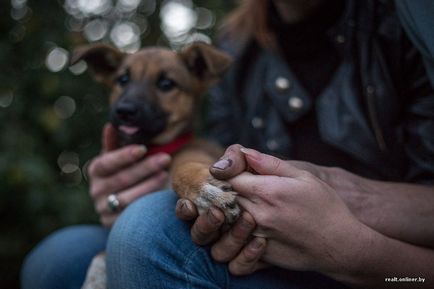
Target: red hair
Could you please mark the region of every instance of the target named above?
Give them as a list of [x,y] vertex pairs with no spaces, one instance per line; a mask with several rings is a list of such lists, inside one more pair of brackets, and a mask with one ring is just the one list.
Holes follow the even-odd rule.
[[240,4],[225,20],[222,26],[222,36],[229,39],[234,42],[241,45],[245,44],[251,40],[256,40],[260,46],[271,48],[276,48],[275,36],[269,26],[269,16],[270,0],[243,0]]

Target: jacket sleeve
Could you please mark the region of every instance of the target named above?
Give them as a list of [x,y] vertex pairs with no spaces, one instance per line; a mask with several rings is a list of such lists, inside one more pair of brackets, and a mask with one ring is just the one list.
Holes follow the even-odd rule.
[[430,0],[420,0],[416,1],[412,0],[395,0],[395,3],[398,16],[409,38],[422,55],[427,73],[432,85],[434,86],[434,38],[432,33],[434,25],[434,1]]
[[434,90],[427,76],[426,70],[420,59],[420,56],[414,48],[407,56],[406,73],[404,96],[407,101],[404,107],[404,115],[403,129],[405,144],[405,152],[410,162],[407,174],[407,180],[418,183],[434,184]]

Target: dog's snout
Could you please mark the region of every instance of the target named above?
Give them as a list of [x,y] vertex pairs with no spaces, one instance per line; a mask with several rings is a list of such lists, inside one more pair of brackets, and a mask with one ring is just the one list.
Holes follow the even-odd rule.
[[138,116],[138,112],[139,110],[137,104],[136,104],[132,102],[128,102],[124,101],[119,103],[118,104],[115,109],[116,113],[117,116],[120,120],[128,122],[135,121]]

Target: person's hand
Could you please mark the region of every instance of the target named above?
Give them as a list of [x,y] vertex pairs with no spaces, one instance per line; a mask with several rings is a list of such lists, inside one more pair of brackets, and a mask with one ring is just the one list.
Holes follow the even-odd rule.
[[[95,208],[100,217],[100,221],[104,226],[109,227],[113,224],[123,208],[142,196],[162,188],[167,180],[168,174],[164,169],[170,164],[170,156],[167,154],[159,153],[145,158],[146,148],[140,145],[130,145],[118,149],[116,133],[114,128],[110,123],[104,127],[102,139],[103,150],[101,154],[91,161],[88,170],[88,175],[90,183],[90,195],[94,202]],[[112,194],[115,194],[120,203],[119,210],[113,211],[108,206],[107,197]]]
[[254,234],[263,236],[267,238],[267,248],[261,260],[277,266],[293,270],[309,270],[332,274],[349,264],[354,252],[363,251],[357,237],[367,231],[365,226],[354,217],[333,188],[308,171],[297,168],[291,164],[274,157],[249,149],[241,149],[245,156],[246,164],[258,174],[245,172],[227,181],[239,193],[238,202],[246,211],[250,213],[257,224]]
[[[249,274],[257,270],[267,265],[258,261],[266,248],[266,240],[261,237],[251,237],[256,225],[254,220],[248,212],[244,212],[232,227],[226,232],[222,234],[221,231],[224,220],[224,215],[218,208],[212,207],[204,214],[199,216],[194,203],[186,199],[181,199],[177,201],[176,209],[176,213],[179,218],[185,220],[190,221],[194,220],[191,230],[191,235],[194,242],[200,245],[206,245],[215,242],[211,249],[211,254],[214,259],[219,262],[228,262],[229,269],[232,274],[239,275]],[[211,173],[217,173],[221,179],[227,179],[239,174],[246,169],[244,154],[240,152],[241,145],[233,145],[228,147],[223,157],[210,168]]]
[[211,254],[214,260],[221,262],[228,262],[229,271],[235,275],[245,275],[267,266],[265,263],[258,261],[265,251],[266,245],[266,240],[261,237],[251,237],[256,225],[254,220],[249,212],[244,212],[228,231],[222,234],[221,229],[224,222],[224,214],[218,208],[212,207],[204,214],[199,215],[195,206],[190,200],[184,199],[179,199],[176,206],[176,213],[179,218],[188,221],[195,220],[191,230],[191,235],[194,242],[200,245],[206,245],[215,242],[211,248]]

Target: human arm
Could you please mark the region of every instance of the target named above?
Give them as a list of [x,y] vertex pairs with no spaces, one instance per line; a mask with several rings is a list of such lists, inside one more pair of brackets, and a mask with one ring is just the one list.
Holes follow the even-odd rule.
[[140,197],[163,187],[167,179],[168,174],[163,170],[170,164],[170,157],[166,154],[157,154],[145,158],[146,148],[140,145],[130,145],[122,148],[118,148],[116,134],[115,130],[112,125],[108,124],[104,127],[102,138],[102,143],[103,149],[101,154],[91,161],[88,170],[88,175],[90,183],[90,194],[97,212],[99,214],[101,223],[106,227],[110,227],[118,217],[121,211],[113,212],[108,208],[107,201],[107,197],[111,194],[116,194],[119,201],[121,210]]
[[[256,234],[267,236],[267,249],[261,259],[271,264],[289,269],[315,271],[322,273],[351,286],[365,288],[369,287],[378,288],[388,287],[385,278],[392,277],[425,277],[425,283],[418,284],[418,288],[430,288],[434,281],[434,274],[431,269],[434,264],[434,250],[416,246],[390,238],[376,231],[357,220],[339,196],[335,189],[310,172],[295,167],[288,162],[250,150],[245,150],[247,163],[258,175],[243,173],[228,181],[240,195],[239,202],[245,209],[251,213],[257,224]],[[409,288],[407,283],[394,283],[394,288]]]
[[377,231],[385,235],[402,241],[420,245],[434,247],[434,226],[432,225],[434,220],[434,186],[404,183],[377,181],[364,178],[338,168],[334,168],[316,167],[321,171],[319,174],[323,180],[332,186],[357,218],[362,222]]

